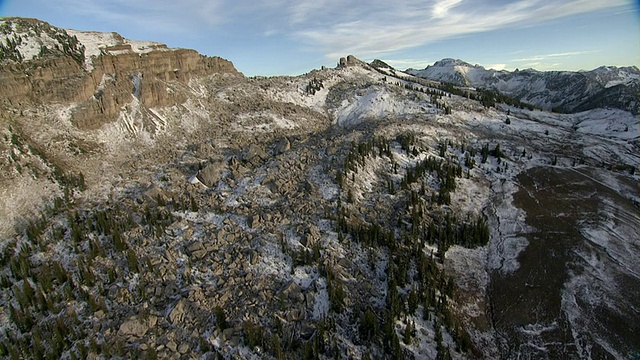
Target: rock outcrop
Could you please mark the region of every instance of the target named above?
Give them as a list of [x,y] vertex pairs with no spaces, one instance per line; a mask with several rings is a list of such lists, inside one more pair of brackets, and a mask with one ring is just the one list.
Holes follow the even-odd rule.
[[[163,44],[154,44],[143,51],[134,50],[130,44],[122,43],[125,39],[115,33],[111,35],[120,45],[106,44],[100,48],[100,55],[87,58],[90,68],[78,57],[84,53],[84,46],[78,43],[77,35],[71,36],[64,30],[36,20],[10,19],[2,24],[16,35],[4,35],[9,42],[43,44],[37,36],[55,34],[65,48],[71,47],[67,43],[74,44],[78,51],[52,51],[42,44],[40,54],[36,56],[21,55],[0,58],[0,87],[4,89],[0,97],[0,106],[7,108],[21,107],[27,104],[59,102],[77,104],[72,113],[72,121],[80,129],[94,129],[106,123],[116,120],[124,106],[137,100],[144,109],[180,103],[185,98],[172,89],[178,84],[186,85],[192,78],[220,74],[240,75],[231,62],[219,57],[207,57],[189,49],[167,49]],[[20,46],[16,45],[12,53],[20,53]],[[88,33],[83,38],[100,33]]]
[[338,68],[343,68],[355,66],[360,65],[366,65],[366,63],[358,59],[354,56],[349,54],[346,58],[342,57],[339,60],[338,64]]

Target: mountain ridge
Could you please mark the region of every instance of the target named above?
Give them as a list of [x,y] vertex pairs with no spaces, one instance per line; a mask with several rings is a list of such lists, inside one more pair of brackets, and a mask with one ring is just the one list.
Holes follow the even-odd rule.
[[[602,66],[590,71],[542,71],[531,69],[509,71],[488,69],[478,65],[473,65],[458,59],[445,58],[421,70],[411,69],[405,70],[409,74],[431,80],[447,82],[459,86],[468,86],[493,90],[543,109],[570,113],[577,112],[604,106],[623,110],[638,114],[638,99],[640,71],[636,66],[621,67],[609,66]],[[604,97],[607,101],[603,102]]]

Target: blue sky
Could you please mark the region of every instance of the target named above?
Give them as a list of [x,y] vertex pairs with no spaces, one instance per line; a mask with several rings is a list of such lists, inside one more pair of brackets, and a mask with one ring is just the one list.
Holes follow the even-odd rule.
[[114,31],[130,39],[159,41],[174,47],[193,48],[206,55],[223,57],[233,61],[236,67],[247,75],[292,75],[304,73],[321,66],[334,66],[340,57],[350,54],[367,61],[379,58],[400,69],[422,68],[446,57],[459,58],[468,62],[498,69],[533,68],[541,70],[590,70],[601,65],[640,66],[639,1],[619,0],[435,0],[420,1],[410,0],[272,0],[268,1],[236,0],[0,0],[0,15],[40,18],[56,26],[81,30]]

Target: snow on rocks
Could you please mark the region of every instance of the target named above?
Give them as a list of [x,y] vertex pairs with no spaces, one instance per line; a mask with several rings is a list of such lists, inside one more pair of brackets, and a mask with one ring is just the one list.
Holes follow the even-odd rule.
[[105,32],[66,30],[70,36],[75,36],[78,40],[85,48],[85,67],[88,71],[93,69],[93,58],[105,54],[114,55],[131,52],[139,54],[144,54],[153,51],[158,51],[169,50],[166,45],[157,42],[149,41],[139,41],[126,39],[114,32]]

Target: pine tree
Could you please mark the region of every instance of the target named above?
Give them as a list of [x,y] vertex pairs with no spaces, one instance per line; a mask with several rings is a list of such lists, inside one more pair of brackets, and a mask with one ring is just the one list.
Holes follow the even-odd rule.
[[414,331],[414,325],[412,321],[408,321],[403,334],[403,342],[408,345],[411,343],[412,336]]

